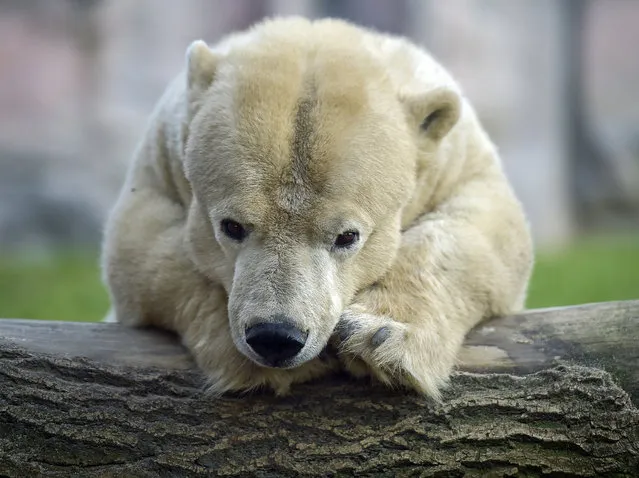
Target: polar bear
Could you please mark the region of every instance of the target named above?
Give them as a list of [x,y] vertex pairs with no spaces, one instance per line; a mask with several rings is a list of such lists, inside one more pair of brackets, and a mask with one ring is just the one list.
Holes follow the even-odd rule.
[[380,33],[336,19],[271,18],[210,47],[198,39],[188,47],[185,70],[171,84],[155,109],[106,226],[102,258],[104,280],[110,293],[113,318],[126,325],[157,325],[177,332],[209,379],[211,392],[248,391],[262,386],[284,395],[292,385],[342,368],[356,376],[370,376],[394,387],[408,387],[438,400],[453,368],[466,333],[483,318],[515,312],[523,307],[533,259],[531,238],[526,217],[504,173],[497,152],[456,81],[429,54],[406,39]]

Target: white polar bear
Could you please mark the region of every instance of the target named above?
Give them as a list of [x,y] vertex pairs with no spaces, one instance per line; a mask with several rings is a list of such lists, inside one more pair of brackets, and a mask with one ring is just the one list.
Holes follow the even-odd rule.
[[447,381],[466,333],[482,319],[522,309],[532,265],[532,243],[524,213],[504,174],[498,154],[456,82],[430,55],[405,39],[373,32],[339,20],[269,19],[210,48],[198,40],[188,50],[186,71],[172,83],[154,112],[106,227],[103,255],[104,278],[111,295],[114,318],[127,325],[152,324],[177,331],[209,378],[212,391],[247,390],[266,385],[282,395],[292,383],[311,379],[341,367],[358,376],[368,374],[392,386],[405,385],[437,399]]

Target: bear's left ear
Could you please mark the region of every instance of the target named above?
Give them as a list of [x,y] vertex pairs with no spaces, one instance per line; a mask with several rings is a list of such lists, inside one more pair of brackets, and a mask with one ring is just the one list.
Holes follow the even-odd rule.
[[448,88],[442,87],[425,93],[402,96],[401,100],[405,107],[409,120],[415,127],[420,129],[422,134],[434,141],[439,141],[445,137],[459,119],[461,108],[461,102],[459,94]]
[[214,79],[218,63],[218,56],[212,52],[205,42],[201,40],[195,40],[188,48],[186,54],[187,66],[186,70],[187,78],[187,90],[189,105],[189,111],[194,112],[199,105],[200,100],[205,91],[210,87]]

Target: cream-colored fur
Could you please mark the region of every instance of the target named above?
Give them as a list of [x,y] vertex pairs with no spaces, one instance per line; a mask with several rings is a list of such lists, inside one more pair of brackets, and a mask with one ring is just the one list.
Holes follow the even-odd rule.
[[[465,334],[484,317],[515,312],[523,307],[532,261],[531,240],[523,212],[503,172],[498,154],[456,82],[431,56],[405,39],[379,34],[337,20],[270,19],[211,48],[197,40],[187,51],[187,67],[168,89],[155,110],[106,227],[102,264],[117,321],[128,325],[153,324],[177,331],[209,378],[212,391],[247,390],[263,385],[285,394],[292,383],[309,380],[342,366],[357,376],[369,374],[392,386],[406,385],[437,399],[454,365]],[[244,338],[246,327],[283,315],[308,334],[306,345],[286,368],[266,368]],[[224,236],[220,223],[229,218],[244,225],[249,234],[241,243]],[[334,238],[345,231],[358,231],[359,239],[351,249],[336,249]],[[337,354],[321,353],[329,343]]]

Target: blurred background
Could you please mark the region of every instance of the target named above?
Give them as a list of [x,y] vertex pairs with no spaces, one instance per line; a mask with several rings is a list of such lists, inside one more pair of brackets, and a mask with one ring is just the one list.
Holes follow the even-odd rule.
[[247,27],[264,16],[276,14],[342,17],[379,30],[406,35],[428,48],[460,81],[502,153],[505,168],[528,213],[539,253],[527,307],[540,307],[639,297],[639,11],[639,0],[627,0],[287,0],[0,0],[0,317],[100,321],[109,305],[99,274],[98,254],[102,225],[118,191],[129,159],[153,106],[170,79],[183,67],[185,48],[198,37],[212,43],[230,31]]

